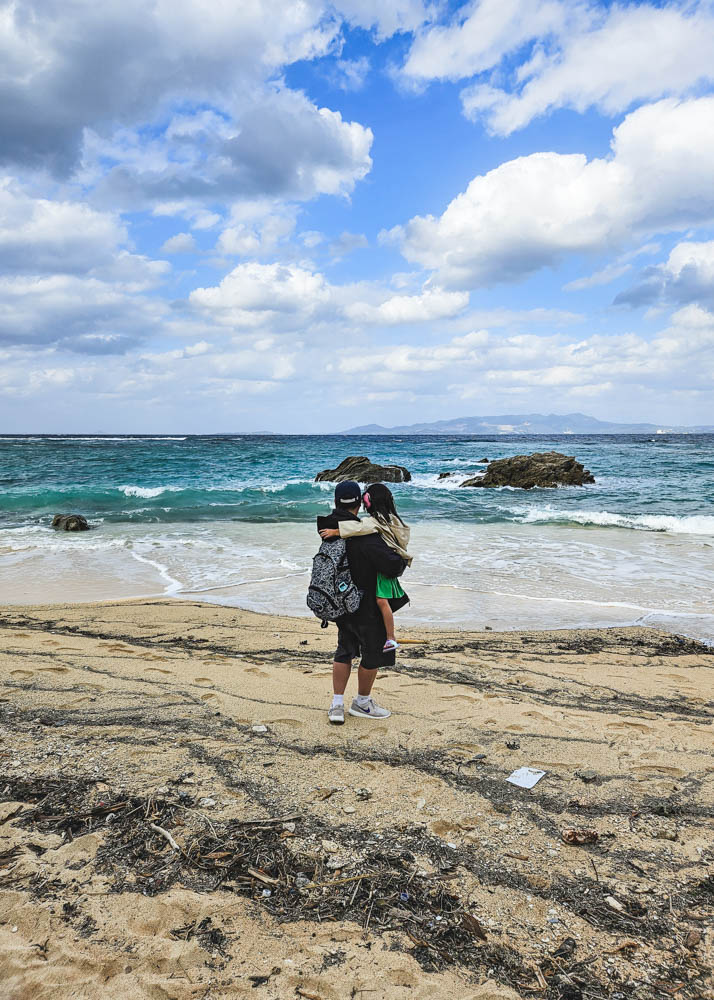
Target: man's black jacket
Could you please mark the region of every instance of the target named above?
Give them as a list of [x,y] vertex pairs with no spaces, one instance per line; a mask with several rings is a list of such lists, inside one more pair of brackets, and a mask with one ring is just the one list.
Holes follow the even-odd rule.
[[[362,618],[376,616],[381,617],[376,601],[377,573],[390,577],[399,577],[406,567],[406,563],[398,553],[389,547],[379,534],[375,534],[354,537],[346,540],[346,549],[351,575],[355,585],[363,591],[363,597],[358,610],[353,617]],[[337,528],[339,520],[359,520],[358,516],[348,511],[334,509],[329,516],[318,516],[317,521],[317,531],[327,528]],[[406,594],[402,597],[389,599],[392,610],[397,611],[410,601]]]

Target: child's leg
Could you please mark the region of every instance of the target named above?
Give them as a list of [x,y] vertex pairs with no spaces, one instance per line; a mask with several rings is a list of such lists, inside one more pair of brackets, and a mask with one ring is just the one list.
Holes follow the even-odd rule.
[[381,598],[377,597],[376,600],[383,618],[388,640],[394,640],[394,616],[387,598]]

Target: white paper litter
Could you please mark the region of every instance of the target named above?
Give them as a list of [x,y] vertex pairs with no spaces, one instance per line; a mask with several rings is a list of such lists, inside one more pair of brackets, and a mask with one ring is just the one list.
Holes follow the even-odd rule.
[[513,771],[506,780],[515,785],[528,789],[532,788],[546,773],[545,771],[529,767],[522,767]]

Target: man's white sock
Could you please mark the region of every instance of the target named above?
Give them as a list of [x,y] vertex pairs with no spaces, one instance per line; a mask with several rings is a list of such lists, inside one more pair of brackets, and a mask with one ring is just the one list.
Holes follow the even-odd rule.
[[334,694],[332,702],[332,707],[336,707],[343,706],[344,702],[344,695]]
[[365,708],[369,703],[370,699],[370,695],[358,695],[356,700],[359,707]]

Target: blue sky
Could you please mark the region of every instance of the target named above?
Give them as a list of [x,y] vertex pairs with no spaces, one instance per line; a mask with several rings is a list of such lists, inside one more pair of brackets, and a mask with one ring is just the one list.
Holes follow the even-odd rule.
[[651,420],[666,425],[714,422],[714,2],[598,3],[587,0],[476,0],[462,5],[406,0],[201,5],[196,0],[104,1],[13,0],[0,3],[0,425],[4,432],[331,431],[371,421],[388,425],[482,413],[578,410],[612,420]]

